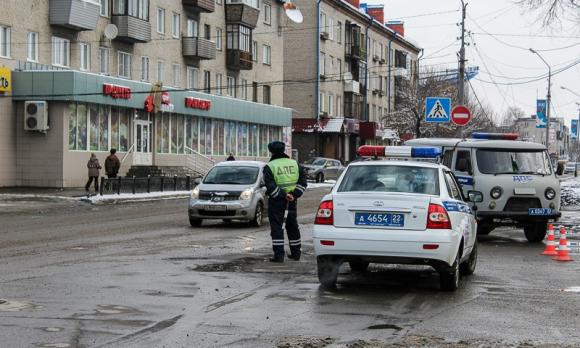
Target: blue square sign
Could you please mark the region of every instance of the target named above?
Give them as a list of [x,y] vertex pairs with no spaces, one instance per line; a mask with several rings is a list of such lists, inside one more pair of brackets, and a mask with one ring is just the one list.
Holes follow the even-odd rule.
[[450,122],[451,108],[451,99],[442,97],[426,97],[425,116],[425,121],[430,123],[439,122]]

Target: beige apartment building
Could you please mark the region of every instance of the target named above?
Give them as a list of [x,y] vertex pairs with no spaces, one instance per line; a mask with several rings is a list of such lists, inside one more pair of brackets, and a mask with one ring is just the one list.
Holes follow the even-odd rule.
[[[570,132],[564,118],[550,117],[549,140],[549,153],[552,158],[567,158],[569,153],[570,141]],[[546,143],[546,128],[536,128],[537,121],[535,114],[529,117],[518,118],[515,123],[514,131],[519,134],[521,140],[544,144]]]
[[192,155],[218,162],[231,152],[238,158],[267,159],[267,143],[272,140],[290,141],[291,110],[284,107],[283,72],[285,15],[279,2],[271,0],[3,0],[0,13],[0,160],[0,186],[34,186],[57,187],[82,186],[86,179],[86,163],[91,152],[96,153],[102,164],[110,148],[117,148],[119,158],[125,158],[121,170],[121,176],[132,166],[151,167],[187,166]]
[[295,0],[305,17],[302,24],[289,23],[284,43],[285,62],[284,77],[285,81],[295,81],[284,85],[284,105],[293,109],[293,147],[298,150],[300,161],[315,156],[331,157],[347,162],[354,159],[356,148],[363,144],[391,144],[397,135],[384,127],[385,122],[391,112],[397,109],[398,97],[405,87],[413,86],[416,82],[417,60],[420,48],[404,36],[404,24],[400,22],[385,23],[383,6],[368,6],[356,0]]

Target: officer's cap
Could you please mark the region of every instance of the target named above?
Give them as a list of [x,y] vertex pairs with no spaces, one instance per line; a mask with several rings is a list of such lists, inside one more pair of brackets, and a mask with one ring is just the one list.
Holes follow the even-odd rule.
[[280,141],[274,141],[268,144],[268,150],[273,154],[280,154],[284,153],[285,149],[285,143]]

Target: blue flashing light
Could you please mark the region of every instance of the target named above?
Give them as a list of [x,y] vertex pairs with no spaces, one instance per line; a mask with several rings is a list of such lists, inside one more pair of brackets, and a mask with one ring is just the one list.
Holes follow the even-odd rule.
[[516,133],[496,133],[478,132],[473,132],[471,135],[472,140],[473,139],[488,140],[515,140],[520,136]]
[[412,147],[411,152],[411,157],[416,158],[436,158],[441,156],[443,151],[439,148],[435,147]]

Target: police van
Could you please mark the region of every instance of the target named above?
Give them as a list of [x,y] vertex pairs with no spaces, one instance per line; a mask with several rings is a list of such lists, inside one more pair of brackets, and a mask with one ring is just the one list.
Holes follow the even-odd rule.
[[415,146],[436,146],[441,148],[443,153],[442,163],[452,170],[465,195],[470,191],[482,192],[484,198],[482,202],[471,203],[476,211],[478,223],[478,234],[485,235],[500,226],[514,226],[523,228],[526,239],[530,242],[539,242],[544,239],[547,229],[547,222],[560,218],[560,183],[552,166],[546,147],[540,144],[516,140],[519,136],[513,133],[505,134],[479,133],[472,133],[471,139],[428,138],[408,140],[405,144]]

